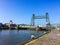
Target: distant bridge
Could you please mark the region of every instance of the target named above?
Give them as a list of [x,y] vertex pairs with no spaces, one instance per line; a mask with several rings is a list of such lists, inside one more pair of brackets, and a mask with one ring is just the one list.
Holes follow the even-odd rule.
[[45,16],[35,16],[35,14],[33,14],[31,21],[31,25],[35,26],[35,19],[46,19],[46,28],[51,31],[51,26],[48,13],[46,12]]

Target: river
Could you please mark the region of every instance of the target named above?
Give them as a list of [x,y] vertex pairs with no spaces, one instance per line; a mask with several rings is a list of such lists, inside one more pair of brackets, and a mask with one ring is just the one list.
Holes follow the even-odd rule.
[[16,44],[21,43],[27,41],[31,39],[31,35],[33,35],[37,37],[45,33],[43,32],[45,31],[38,31],[40,32],[35,31],[25,30],[18,30],[20,31],[16,30],[1,30],[0,33],[0,45],[18,45]]

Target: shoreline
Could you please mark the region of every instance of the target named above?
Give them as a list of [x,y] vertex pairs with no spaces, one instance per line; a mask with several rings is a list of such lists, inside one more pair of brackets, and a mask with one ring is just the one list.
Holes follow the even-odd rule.
[[26,44],[39,38],[40,37],[41,37],[49,33],[50,32],[47,32],[33,39],[31,39],[27,41],[20,44],[19,42],[17,45],[26,45]]
[[55,29],[53,30],[49,33],[45,35],[43,35],[43,36],[38,38],[38,39],[32,41],[24,45],[60,45],[60,31],[59,33],[60,29],[59,30]]

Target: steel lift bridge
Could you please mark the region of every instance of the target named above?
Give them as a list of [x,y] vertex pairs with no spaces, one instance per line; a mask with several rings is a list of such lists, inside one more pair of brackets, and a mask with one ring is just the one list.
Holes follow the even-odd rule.
[[48,13],[46,12],[45,16],[35,16],[35,14],[33,14],[31,21],[31,25],[34,26],[35,26],[35,19],[46,19],[46,29],[50,31],[51,31],[51,26]]

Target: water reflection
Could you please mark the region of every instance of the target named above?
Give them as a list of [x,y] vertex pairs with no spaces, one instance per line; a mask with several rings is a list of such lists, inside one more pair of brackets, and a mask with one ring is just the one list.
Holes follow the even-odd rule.
[[36,31],[24,30],[18,30],[20,31],[16,30],[4,30],[0,31],[0,45],[17,45],[17,44],[31,39],[31,36],[32,34],[36,36],[36,37],[44,33],[43,31],[36,32]]

